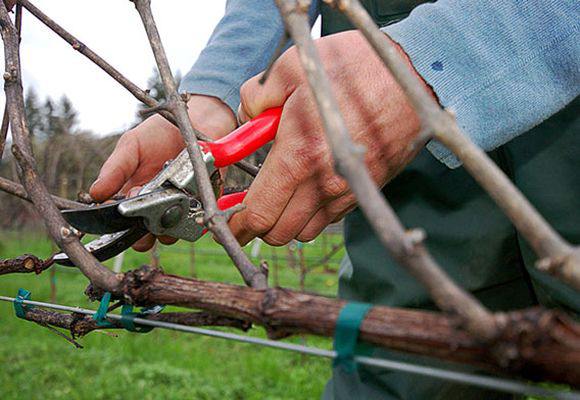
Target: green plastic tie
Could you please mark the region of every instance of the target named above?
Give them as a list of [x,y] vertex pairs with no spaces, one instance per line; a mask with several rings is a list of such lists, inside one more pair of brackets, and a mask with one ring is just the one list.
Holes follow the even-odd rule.
[[355,302],[351,302],[346,304],[342,309],[338,317],[336,324],[334,338],[334,348],[337,354],[333,364],[336,367],[341,366],[347,372],[352,373],[357,370],[357,365],[354,358],[361,324],[369,310],[373,307],[371,304]]
[[106,328],[114,327],[114,324],[105,319],[107,314],[111,298],[111,292],[106,292],[103,296],[100,302],[97,312],[93,316],[93,318],[96,322],[97,326],[101,327]]
[[120,321],[122,325],[127,331],[141,333],[145,333],[149,332],[155,328],[152,326],[146,326],[142,325],[136,326],[134,322],[134,317],[139,317],[143,315],[143,313],[133,313],[133,305],[127,304],[123,304],[121,311],[121,319]]
[[13,302],[15,313],[18,318],[25,319],[26,312],[30,307],[23,305],[23,300],[31,300],[31,292],[23,288],[19,288],[17,295]]

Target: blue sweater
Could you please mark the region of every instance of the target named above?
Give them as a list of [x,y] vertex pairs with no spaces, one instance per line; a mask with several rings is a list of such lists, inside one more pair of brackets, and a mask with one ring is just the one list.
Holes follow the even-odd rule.
[[[580,92],[580,0],[441,0],[416,7],[407,19],[381,29],[401,45],[411,59],[416,69],[437,94],[442,105],[455,113],[460,127],[479,146],[488,152],[530,129],[561,109],[574,99]],[[244,82],[264,69],[283,32],[283,25],[273,0],[228,0],[224,16],[214,31],[205,49],[181,83],[181,91],[218,97],[236,111],[239,103],[239,88]],[[436,158],[453,168],[461,164],[446,148],[436,142],[431,142],[426,146]],[[309,13],[312,24],[319,14],[318,1],[314,1]]]

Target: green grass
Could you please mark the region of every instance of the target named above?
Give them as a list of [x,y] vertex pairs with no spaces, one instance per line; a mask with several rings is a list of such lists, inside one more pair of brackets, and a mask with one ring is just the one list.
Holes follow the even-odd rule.
[[[97,331],[80,340],[85,349],[78,349],[48,330],[29,322],[17,319],[10,303],[0,302],[0,361],[3,371],[0,375],[0,399],[140,399],[318,399],[330,374],[330,361],[256,346],[200,336],[157,329],[147,334],[134,334],[121,331],[116,338]],[[199,278],[241,284],[239,276],[219,247],[207,237],[196,243],[196,272]],[[50,254],[50,244],[41,234],[0,232],[0,259],[27,253],[43,256]],[[57,303],[75,305],[96,309],[97,304],[88,302],[83,294],[87,281],[81,274],[59,267],[56,273]],[[14,296],[20,286],[31,291],[35,300],[50,300],[50,277],[48,271],[39,276],[33,274],[0,276],[0,294]],[[161,263],[166,272],[183,275],[189,275],[189,243],[179,243],[171,249],[161,247]],[[306,290],[331,295],[335,294],[337,287],[336,275],[314,272],[307,275]],[[280,286],[297,288],[298,272],[282,265],[279,269]],[[148,263],[150,255],[131,252],[127,253],[124,264],[126,269]],[[306,344],[326,348],[331,346],[330,340],[308,336]],[[306,245],[305,254],[314,259],[324,254],[319,247]],[[264,337],[262,328],[255,328],[249,334]],[[215,255],[199,254],[202,250],[216,252]],[[285,258],[284,251],[278,250],[279,258]],[[270,251],[264,248],[263,255],[268,256]],[[341,241],[337,236],[331,243]],[[340,253],[332,260],[340,260]],[[294,342],[303,340],[295,337]]]

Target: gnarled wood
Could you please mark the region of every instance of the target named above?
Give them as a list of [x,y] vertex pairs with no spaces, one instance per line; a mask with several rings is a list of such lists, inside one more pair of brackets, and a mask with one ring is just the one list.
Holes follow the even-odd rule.
[[[77,338],[82,337],[96,330],[113,329],[125,329],[117,319],[108,321],[114,326],[106,328],[99,327],[94,319],[90,316],[76,313],[70,314],[56,312],[34,307],[27,307],[25,314],[26,320],[44,325],[48,325],[64,329],[69,330],[73,338]],[[229,327],[247,331],[251,326],[249,322],[231,318],[218,316],[205,312],[170,312],[160,314],[142,315],[139,317],[153,321],[160,321],[178,324],[188,326],[204,326]]]
[[[537,308],[505,314],[498,317],[500,333],[494,342],[482,342],[465,332],[457,329],[457,320],[439,313],[374,306],[362,323],[360,336],[362,340],[380,347],[434,357],[445,360],[471,364],[497,371],[504,371],[532,379],[547,379],[580,386],[580,326],[560,313]],[[304,333],[332,337],[338,315],[345,301],[278,288],[262,290],[221,283],[203,281],[165,274],[148,266],[125,274],[123,285],[124,294],[140,305],[167,304],[206,310],[212,313],[248,321],[265,327],[271,337],[278,338],[299,333]]]
[[0,275],[15,273],[33,273],[39,274],[53,265],[53,261],[52,258],[45,260],[40,259],[32,254],[27,254],[11,259],[0,259]]

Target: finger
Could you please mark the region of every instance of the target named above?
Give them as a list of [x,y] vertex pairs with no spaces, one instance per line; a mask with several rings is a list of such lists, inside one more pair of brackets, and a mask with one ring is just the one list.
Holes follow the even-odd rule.
[[320,197],[317,194],[317,187],[311,179],[307,184],[300,186],[293,195],[284,210],[281,216],[275,224],[273,228],[261,237],[265,242],[273,246],[281,246],[286,244],[296,237],[319,210],[322,206]]
[[142,186],[136,186],[129,188],[127,191],[127,198],[131,198],[137,196],[141,190],[142,188]]
[[313,240],[320,235],[320,234],[331,222],[333,218],[325,207],[319,210],[296,237],[296,239],[302,242],[309,242]]
[[113,152],[102,167],[99,176],[90,189],[90,194],[96,201],[101,202],[107,199],[118,192],[134,173],[139,165],[138,150],[138,142],[125,134],[118,143]]
[[165,245],[171,245],[177,242],[178,240],[178,239],[168,236],[160,236],[156,238],[160,241],[158,242],[160,242]]
[[132,248],[136,251],[140,252],[144,252],[152,248],[155,242],[155,238],[152,234],[148,234],[142,238],[134,244],[133,244]]
[[328,203],[328,204],[321,208],[317,212],[303,228],[300,233],[296,237],[296,239],[303,242],[308,242],[314,240],[327,226],[340,220],[348,213],[357,206],[354,196],[352,194],[348,194]]
[[251,186],[244,202],[247,208],[241,212],[233,216],[230,225],[236,237],[241,244],[245,244],[254,238],[263,235],[274,227],[295,191],[313,172],[313,166],[315,162],[322,160],[325,148],[324,139],[316,135],[297,135],[296,132],[310,132],[314,130],[311,120],[304,118],[298,110],[302,110],[304,105],[304,94],[297,89],[284,105],[278,132],[271,150],[258,175]]
[[[244,201],[246,209],[234,215],[230,221],[230,228],[240,243],[244,245],[252,239],[269,231],[273,228],[289,201],[300,182],[305,178],[310,171],[297,163],[297,157],[293,157],[292,152],[289,145],[281,140],[275,142],[259,173],[249,189]],[[285,124],[283,114],[281,126]]]
[[229,224],[231,229],[241,245],[245,245],[254,238],[271,230],[282,213],[293,193],[296,186],[294,180],[289,177],[288,169],[276,159],[269,158],[264,164],[249,190],[244,200],[245,207],[247,208],[231,217]]
[[246,122],[250,119],[255,117],[267,109],[283,105],[288,97],[292,94],[295,89],[295,84],[300,81],[298,78],[302,72],[294,49],[290,49],[277,60],[273,67],[269,77],[263,85],[259,83],[262,74],[260,73],[244,83],[240,90],[241,102],[238,111],[238,119],[240,123]]

